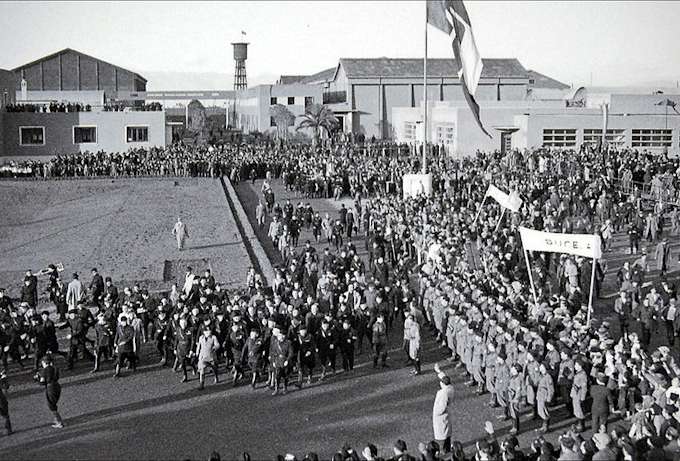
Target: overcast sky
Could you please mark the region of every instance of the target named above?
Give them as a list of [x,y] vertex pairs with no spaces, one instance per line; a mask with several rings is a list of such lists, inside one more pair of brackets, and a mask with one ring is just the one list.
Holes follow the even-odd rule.
[[[423,57],[424,1],[273,2],[121,2],[49,2],[0,2],[0,68],[12,68],[67,47],[75,49],[140,73],[149,79],[149,89],[231,89],[233,66],[230,42],[240,39],[243,30],[250,45],[247,67],[250,83],[271,83],[281,74],[309,74],[336,65],[339,57]],[[484,57],[518,57],[525,67],[547,74],[568,84],[589,84],[591,79],[594,85],[627,85],[664,82],[674,86],[680,78],[680,48],[677,37],[680,24],[680,1],[559,2],[541,1],[504,2],[466,1],[479,49]],[[430,28],[430,57],[452,57],[448,37]]]

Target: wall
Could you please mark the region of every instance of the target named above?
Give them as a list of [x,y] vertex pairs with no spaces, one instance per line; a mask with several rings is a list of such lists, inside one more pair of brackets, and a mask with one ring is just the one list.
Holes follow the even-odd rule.
[[[69,113],[5,113],[2,119],[2,128],[4,132],[4,147],[3,156],[42,156],[53,155],[57,153],[68,153],[103,150],[113,152],[139,147],[166,146],[165,115],[163,111],[156,112],[91,112]],[[45,144],[41,146],[19,146],[19,126],[45,126]],[[73,126],[97,126],[97,142],[77,145],[73,143]],[[148,126],[148,142],[128,143],[126,139],[126,126],[143,125]]]
[[[75,103],[88,104],[92,106],[100,106],[104,104],[104,91],[88,90],[74,91],[70,90],[66,91],[49,91],[34,90],[30,91],[27,91],[27,101],[46,102],[52,101],[61,102],[71,102]],[[16,91],[16,99],[21,101],[21,91]]]
[[[542,146],[543,129],[558,128],[572,128],[577,129],[577,145],[583,142],[583,129],[602,129],[603,122],[601,112],[597,109],[581,109],[561,112],[545,113],[530,113],[526,118],[526,145],[521,147]],[[664,129],[666,121],[664,115],[624,115],[610,114],[608,125],[608,129],[624,129],[626,137],[624,147],[632,147],[632,129]],[[680,116],[668,116],[668,129],[672,129],[672,144],[669,152],[676,154],[680,153]],[[663,148],[646,148],[652,152],[660,152]]]

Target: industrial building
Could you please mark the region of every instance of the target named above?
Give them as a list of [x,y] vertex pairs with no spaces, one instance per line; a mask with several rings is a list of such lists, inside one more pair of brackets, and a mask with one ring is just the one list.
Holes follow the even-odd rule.
[[[312,75],[282,75],[275,84],[248,87],[246,74],[247,42],[234,42],[235,75],[234,90],[146,91],[147,80],[137,73],[69,48],[22,65],[10,71],[0,71],[0,155],[15,157],[102,150],[121,151],[137,147],[163,146],[182,138],[190,121],[189,110],[177,107],[156,111],[141,111],[145,102],[158,101],[162,103],[199,100],[206,103],[205,114],[210,123],[208,139],[253,132],[274,133],[277,129],[270,112],[273,105],[284,105],[296,118],[289,130],[293,131],[309,104],[318,103],[328,106],[339,120],[339,130],[370,139],[387,139],[416,144],[423,141],[423,59],[370,58],[341,58],[337,65]],[[680,90],[647,88],[573,88],[534,70],[528,70],[515,58],[503,59],[486,59],[476,95],[481,108],[481,118],[493,137],[489,138],[479,130],[465,102],[458,77],[459,66],[452,59],[429,59],[427,85],[429,141],[440,145],[453,155],[468,155],[477,150],[502,150],[537,147],[570,148],[585,142],[599,142],[603,128],[603,104],[608,108],[607,141],[618,146],[676,153],[680,152],[680,114],[661,102],[667,100],[680,104]],[[50,103],[70,103],[80,104],[77,110],[45,111]],[[6,111],[5,106],[15,104],[44,107],[37,111]],[[118,111],[107,110],[111,103],[125,108]]]

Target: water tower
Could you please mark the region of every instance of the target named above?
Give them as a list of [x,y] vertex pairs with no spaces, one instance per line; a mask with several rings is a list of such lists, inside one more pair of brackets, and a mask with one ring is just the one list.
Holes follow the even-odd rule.
[[233,47],[233,52],[235,64],[234,85],[234,90],[242,90],[247,89],[247,76],[246,71],[247,49],[249,43],[243,42],[235,42],[231,43]]

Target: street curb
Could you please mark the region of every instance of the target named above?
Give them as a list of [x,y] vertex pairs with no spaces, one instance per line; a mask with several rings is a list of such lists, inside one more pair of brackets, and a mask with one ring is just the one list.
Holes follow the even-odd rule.
[[221,177],[220,179],[228,202],[241,236],[243,242],[249,255],[254,267],[263,275],[270,287],[275,279],[275,271],[260,242],[256,235],[244,209],[228,177]]

